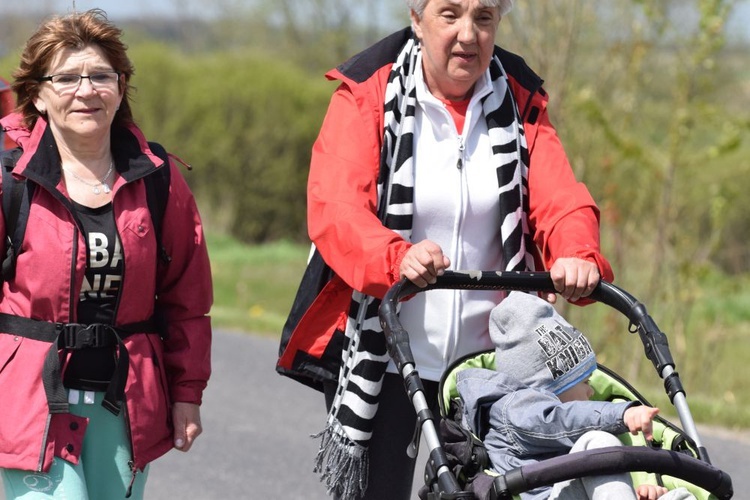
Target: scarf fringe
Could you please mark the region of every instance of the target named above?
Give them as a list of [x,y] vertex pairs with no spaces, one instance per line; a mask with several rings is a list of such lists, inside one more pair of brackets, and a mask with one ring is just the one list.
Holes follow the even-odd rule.
[[325,483],[329,495],[334,494],[342,500],[355,500],[363,497],[367,487],[369,456],[366,448],[348,438],[343,429],[335,420],[328,424],[324,430],[311,437],[321,439],[320,447],[315,460],[315,466],[313,472],[320,475],[320,480]]

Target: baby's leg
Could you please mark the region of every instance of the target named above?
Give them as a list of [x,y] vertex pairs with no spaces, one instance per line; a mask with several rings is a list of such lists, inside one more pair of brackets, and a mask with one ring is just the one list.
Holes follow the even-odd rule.
[[[560,500],[578,500],[587,498],[593,500],[637,500],[631,478],[629,473],[620,473],[600,476],[585,477],[555,484],[549,498]],[[618,446],[623,445],[614,435],[601,431],[592,431],[583,435],[574,445],[570,453],[605,447]]]

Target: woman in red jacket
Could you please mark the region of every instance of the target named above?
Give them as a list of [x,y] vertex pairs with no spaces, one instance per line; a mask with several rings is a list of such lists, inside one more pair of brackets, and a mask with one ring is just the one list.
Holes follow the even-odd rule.
[[[600,253],[598,208],[584,185],[577,182],[547,112],[547,97],[540,80],[520,58],[494,45],[499,22],[512,6],[511,0],[407,0],[413,26],[390,36],[331,71],[327,78],[339,81],[312,154],[308,186],[308,231],[316,249],[306,276],[315,284],[304,280],[283,335],[277,370],[325,392],[329,415],[316,465],[330,491],[343,498],[402,499],[410,497],[415,459],[406,454],[417,420],[400,378],[388,357],[377,315],[379,301],[391,286],[404,277],[421,287],[433,282],[446,268],[513,271],[549,269],[558,292],[567,300],[581,304],[602,277],[612,280],[612,269]],[[448,364],[464,355],[492,347],[487,327],[490,310],[505,297],[501,291],[433,290],[400,304],[400,321],[408,332],[416,365],[431,401],[437,406],[437,382]]]
[[[121,31],[108,21],[102,11],[95,10],[49,19],[28,39],[12,84],[20,112],[2,120],[3,128],[21,148],[11,175],[33,187],[23,245],[17,250],[15,273],[5,274],[0,301],[0,469],[7,500],[19,497],[97,499],[142,498],[149,463],[173,448],[187,452],[201,431],[200,404],[210,373],[211,328],[208,314],[212,301],[211,275],[201,221],[191,192],[176,166],[156,154],[134,123],[129,102],[129,82],[134,70],[121,40]],[[170,170],[161,234],[157,235],[146,186],[163,169]],[[0,225],[0,239],[6,240],[5,224]]]

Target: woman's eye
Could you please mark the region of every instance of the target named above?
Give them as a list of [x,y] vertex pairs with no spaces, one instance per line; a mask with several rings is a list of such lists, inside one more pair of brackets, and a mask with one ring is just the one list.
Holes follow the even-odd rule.
[[54,81],[61,84],[69,84],[76,83],[80,80],[78,75],[68,75],[62,74],[60,75],[56,75],[53,80]]

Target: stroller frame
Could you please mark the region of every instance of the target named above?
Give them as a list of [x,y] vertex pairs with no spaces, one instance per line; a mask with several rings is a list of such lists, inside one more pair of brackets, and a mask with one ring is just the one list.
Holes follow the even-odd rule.
[[[645,306],[623,289],[601,280],[588,298],[611,306],[630,319],[630,333],[638,333],[643,344],[646,356],[652,362],[679,417],[684,431],[696,446],[697,458],[669,450],[655,450],[639,447],[619,447],[595,449],[550,459],[515,469],[497,477],[493,486],[498,499],[510,499],[515,495],[539,487],[582,476],[639,471],[664,474],[689,481],[720,499],[731,499],[733,495],[731,476],[712,465],[706,449],[702,444],[669,348],[667,338],[648,313]],[[379,310],[380,322],[385,334],[388,351],[404,381],[405,388],[418,416],[417,434],[409,452],[416,455],[420,430],[429,451],[427,467],[435,477],[430,499],[475,499],[472,492],[463,490],[449,466],[449,462],[440,440],[410,348],[408,332],[402,327],[398,317],[398,303],[406,297],[433,289],[499,290],[514,290],[532,292],[556,292],[548,272],[446,271],[435,283],[421,288],[404,279],[397,283],[386,293]]]

